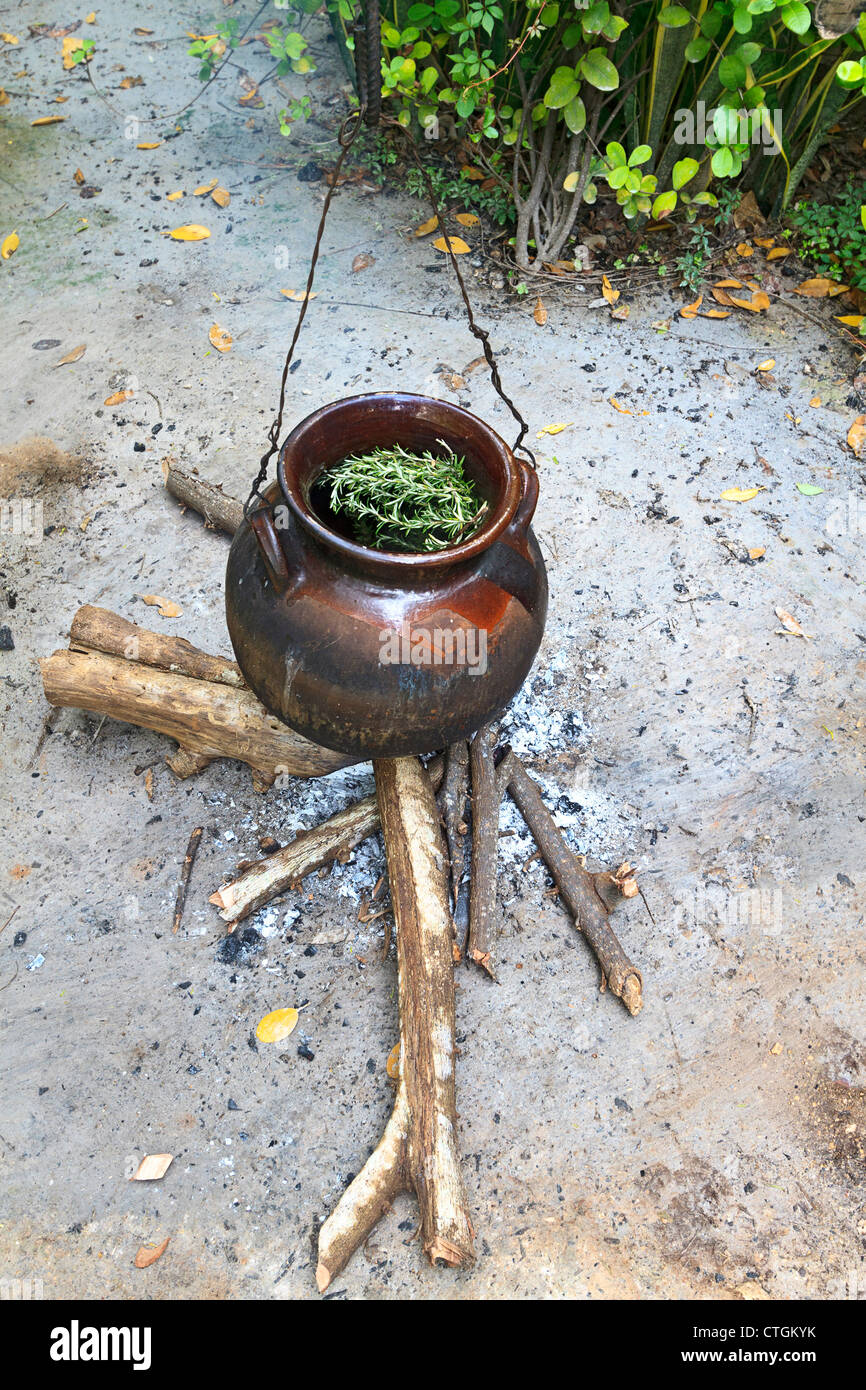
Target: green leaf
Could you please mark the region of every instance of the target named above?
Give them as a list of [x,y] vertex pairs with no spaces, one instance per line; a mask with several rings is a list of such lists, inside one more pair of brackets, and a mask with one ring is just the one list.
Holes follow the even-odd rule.
[[659,195],[652,204],[652,217],[657,221],[662,220],[672,212],[676,206],[677,202],[677,195],[675,191],[671,190]]
[[739,130],[739,113],[734,107],[720,106],[714,110],[712,128],[718,145],[734,145],[737,141]]
[[589,35],[595,35],[600,34],[610,18],[610,9],[607,0],[597,0],[581,17],[581,23],[584,34]]
[[584,191],[583,200],[587,205],[591,205],[595,203],[597,198],[597,186],[595,182],[588,182]]
[[719,62],[718,74],[723,86],[730,91],[736,91],[746,83],[746,65],[738,54],[729,54]]
[[559,109],[567,105],[579,93],[579,85],[576,79],[574,68],[563,66],[556,68],[552,75],[549,88],[544,97],[544,105],[551,109]]
[[564,191],[571,193],[575,192],[578,186],[580,179],[580,171],[573,171],[566,176],[563,185]]
[[621,35],[628,26],[628,21],[620,16],[612,15],[607,23],[601,32],[604,38],[611,42],[615,42]]
[[799,492],[807,496],[815,496],[823,493],[824,489],[815,485],[806,483],[798,482],[796,486]]
[[637,147],[629,157],[628,162],[630,167],[638,166],[647,163],[652,157],[652,148],[648,145],[644,144]]
[[685,50],[685,57],[688,62],[693,63],[701,62],[707,55],[712,45],[711,44],[711,39],[701,36],[689,42]]
[[698,161],[691,157],[687,157],[675,163],[672,172],[672,182],[674,190],[679,190],[695,176],[700,166]]
[[723,15],[720,9],[714,9],[707,12],[700,21],[700,25],[701,33],[711,40],[717,37],[723,23]]
[[781,18],[786,27],[798,35],[803,35],[809,30],[811,23],[811,15],[806,5],[800,0],[792,0],[792,2],[784,5],[781,10]]
[[667,28],[678,28],[693,22],[693,17],[685,8],[679,5],[667,5],[658,13],[658,23]]
[[619,85],[619,75],[617,69],[601,48],[593,48],[580,61],[580,71],[584,78],[597,89],[603,91],[612,91],[617,89]]
[[859,61],[845,61],[839,64],[836,75],[842,86],[849,87],[859,86],[866,76],[863,63]]
[[654,175],[646,175],[641,179],[640,190],[643,195],[650,195],[655,193],[659,179]]
[[762,50],[762,46],[755,42],[747,42],[742,44],[735,50],[736,54],[743,62],[746,66],[750,66],[754,64],[760,56]]
[[584,103],[580,96],[576,96],[563,108],[563,118],[570,131],[575,135],[579,134],[584,130],[586,123],[586,111]]
[[605,152],[608,162],[614,167],[624,166],[628,163],[624,147],[618,142],[614,141],[607,144]]
[[733,26],[737,33],[744,34],[748,33],[752,30],[753,21],[752,16],[748,9],[742,8],[736,8],[733,13],[732,20]]
[[629,175],[629,171],[626,165],[619,165],[609,170],[607,174],[607,180],[611,189],[620,189],[625,185]]
[[711,166],[713,173],[718,177],[726,177],[733,171],[735,162],[732,151],[725,145],[716,150],[712,157]]

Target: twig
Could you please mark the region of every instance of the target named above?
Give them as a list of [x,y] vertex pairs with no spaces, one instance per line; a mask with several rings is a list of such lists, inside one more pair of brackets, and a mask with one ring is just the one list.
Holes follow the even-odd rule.
[[203,832],[203,827],[197,827],[192,831],[183,863],[177,892],[172,930],[175,935],[180,928],[191,874]]
[[[517,756],[512,753],[508,774],[508,789],[533,836],[570,912],[595,953],[611,992],[621,999],[631,1014],[636,1015],[642,1006],[642,975],[626,956],[608,921],[608,909],[598,890],[617,883],[618,875],[606,875],[601,883],[580,864],[545,806],[539,789]],[[619,882],[637,887],[631,873],[623,875]]]
[[0,935],[5,930],[20,909],[20,904],[16,905],[11,913],[0,927]]
[[466,741],[453,744],[445,751],[445,773],[439,796],[439,802],[444,824],[450,860],[452,906],[455,910],[465,865],[465,840],[466,827],[463,819],[468,788],[468,774],[469,754]]
[[470,758],[472,789],[472,841],[469,922],[467,942],[467,958],[478,964],[495,980],[491,956],[496,908],[496,864],[500,799],[497,790],[493,756],[495,733],[491,725],[486,725],[476,733],[470,746]]
[[209,527],[218,527],[229,534],[234,534],[243,519],[243,505],[240,500],[223,493],[222,489],[169,464],[166,472],[165,485],[170,494],[182,503],[192,508],[202,516]]

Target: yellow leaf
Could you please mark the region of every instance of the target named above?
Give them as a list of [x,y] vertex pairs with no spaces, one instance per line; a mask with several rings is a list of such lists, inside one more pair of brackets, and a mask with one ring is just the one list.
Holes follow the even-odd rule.
[[714,288],[718,289],[743,288],[743,281],[731,278],[729,279],[724,279],[716,283]]
[[757,487],[745,489],[734,487],[723,492],[720,496],[720,500],[739,502],[745,502],[751,500],[758,495],[760,491],[765,490],[761,487]]
[[251,90],[247,92],[239,98],[239,104],[249,104],[259,98],[258,86],[254,86]]
[[613,397],[609,398],[609,403],[620,413],[627,415],[632,415],[633,413],[630,409],[622,405]]
[[399,1081],[400,1071],[400,1045],[399,1043],[394,1046],[389,1055],[386,1064],[386,1073],[390,1080]]
[[218,186],[218,178],[213,178],[210,182],[199,186],[193,190],[193,196],[201,196],[209,193]]
[[177,190],[173,192],[166,195],[168,201],[176,201],[180,199],[184,196],[184,190]]
[[733,301],[727,290],[716,287],[712,287],[711,292],[714,299],[719,303],[728,306],[733,306]]
[[115,407],[134,397],[135,392],[131,389],[126,389],[117,391],[104,400],[104,405],[108,407]]
[[176,603],[162,596],[154,595],[142,595],[143,601],[149,606],[156,606],[160,616],[164,618],[171,618],[181,616],[182,610]]
[[472,227],[478,225],[480,221],[479,217],[472,213],[461,212],[456,215],[456,221],[462,225],[468,227]]
[[94,24],[96,21],[96,12],[92,12],[86,17],[85,22],[89,24]]
[[810,407],[817,408],[821,406],[821,398],[818,396],[814,396],[809,402]]
[[845,291],[847,286],[839,285],[836,281],[823,277],[814,277],[803,282],[795,288],[795,293],[808,297],[821,297],[834,296]]
[[0,248],[0,257],[4,260],[8,260],[20,244],[20,239],[17,232],[12,232],[4,239]]
[[538,431],[536,436],[539,440],[546,435],[556,435],[568,428],[572,422],[563,422],[546,425]]
[[836,316],[838,322],[847,327],[858,329],[863,322],[866,315],[862,314],[857,314],[853,315]]
[[776,366],[775,359],[770,358],[764,361],[756,366],[756,371],[761,372],[767,372],[772,370]]
[[262,1043],[275,1043],[283,1041],[292,1033],[296,1026],[299,1018],[299,1011],[294,1008],[285,1008],[273,1011],[265,1015],[259,1022],[256,1029],[256,1038]]
[[729,300],[732,305],[754,312],[758,312],[769,307],[770,302],[768,296],[762,290],[752,294],[749,300],[747,299],[733,295],[729,296]]
[[775,239],[771,237],[761,238],[755,237],[756,246],[757,245],[763,248],[768,248],[773,247]]
[[427,235],[433,231],[438,227],[438,218],[433,216],[416,228],[414,235],[417,237],[422,237]]
[[230,195],[228,191],[221,187],[216,187],[211,194],[212,199],[219,207],[224,208],[229,206],[230,200]]
[[855,419],[850,428],[847,435],[847,443],[857,458],[861,457],[866,439],[866,415],[861,414]]
[[712,309],[703,312],[698,316],[712,319],[725,319],[730,316],[730,311],[722,309]]
[[768,261],[780,259],[788,256],[791,252],[792,248],[778,247],[769,252],[767,256]]
[[746,258],[752,256],[754,253],[754,248],[747,243],[742,242],[736,246],[736,254],[742,258]]
[[167,1171],[173,1160],[173,1154],[152,1154],[144,1157],[131,1180],[142,1181],[152,1181],[161,1179]]
[[18,37],[6,32],[0,33],[0,37],[3,41],[12,45],[16,45],[20,42]]
[[137,149],[144,150],[151,150],[160,147],[163,142],[161,141],[156,141],[154,142],[139,142],[136,147]]
[[73,177],[76,184],[81,185],[84,183],[85,179],[83,172],[80,168],[76,168]]
[[0,86],[0,106],[3,106],[9,103],[9,97],[5,90]]
[[202,240],[210,237],[210,231],[205,227],[195,224],[187,224],[174,229],[169,234],[172,239],[189,242]]
[[573,171],[565,177],[562,187],[564,191],[571,193],[576,191],[580,180],[580,171]]
[[222,353],[229,351],[232,345],[232,338],[226,331],[220,328],[218,324],[214,323],[210,329],[209,334],[209,340],[213,347]]
[[446,252],[450,249],[453,254],[458,255],[469,253],[471,248],[461,237],[452,237],[448,239],[440,236],[431,244],[438,250]]
[[31,122],[31,126],[36,127],[44,126],[65,121],[66,117],[62,115],[52,115],[45,117],[39,118]]
[[534,320],[538,326],[545,326],[548,317],[546,308],[543,303],[542,299],[538,296],[533,314]]
[[697,300],[692,303],[682,307],[679,312],[681,317],[685,319],[694,319],[697,315],[703,300],[703,295],[700,295]]
[[798,621],[788,612],[780,607],[778,607],[774,610],[777,617],[782,624],[784,631],[792,635],[802,637],[807,640],[812,640],[802,629]]
[[755,547],[749,549],[748,553],[750,559],[755,560],[760,559],[766,552],[766,547]]
[[607,276],[603,274],[602,285],[602,294],[606,301],[610,305],[614,305],[620,297],[620,291],[614,290]]
[[81,358],[84,354],[86,350],[86,344],[81,344],[73,349],[58,361],[55,365],[57,367],[64,365],[73,363]]
[[317,297],[318,292],[312,291],[309,294],[305,291],[281,289],[280,293],[291,300],[299,302],[303,302],[307,298],[311,299]]

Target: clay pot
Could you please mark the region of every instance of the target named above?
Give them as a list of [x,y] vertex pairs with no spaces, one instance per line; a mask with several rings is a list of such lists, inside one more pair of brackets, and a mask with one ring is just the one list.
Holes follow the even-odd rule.
[[[306,418],[291,432],[280,454],[278,481],[266,493],[268,505],[240,527],[231,546],[225,583],[229,634],[244,677],[263,703],[293,729],[318,744],[363,758],[430,752],[466,737],[503,710],[524,681],[541,641],[548,604],[545,567],[530,524],[538,496],[537,477],[485,423],[459,407],[415,394],[369,394],[333,402]],[[465,543],[429,555],[383,552],[357,544],[326,511],[315,485],[321,471],[351,454],[397,443],[413,451],[436,450],[438,440],[457,451],[489,508],[483,528]]]

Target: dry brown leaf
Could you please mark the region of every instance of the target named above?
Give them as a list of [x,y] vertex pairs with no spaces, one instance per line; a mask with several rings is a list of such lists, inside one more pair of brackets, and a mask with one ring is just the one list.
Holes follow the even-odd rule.
[[450,249],[453,254],[460,255],[469,253],[471,248],[461,237],[451,237],[447,239],[441,236],[432,243],[435,249],[446,252]]
[[750,559],[755,560],[760,559],[766,553],[766,547],[755,547],[749,549],[748,553]]
[[694,319],[697,315],[703,301],[703,295],[700,295],[697,300],[692,303],[682,307],[679,312],[680,316],[685,319]]
[[604,298],[609,305],[613,306],[620,297],[620,291],[613,288],[607,276],[603,274],[602,285],[602,293]]
[[480,218],[476,215],[472,213],[461,212],[456,215],[456,221],[462,225],[468,227],[477,226],[480,222]]
[[212,199],[219,207],[224,208],[228,207],[230,203],[230,193],[225,189],[218,186],[212,191],[211,195]]
[[192,242],[202,240],[210,237],[210,231],[206,227],[195,224],[186,224],[172,230],[169,234],[172,239],[187,242]]
[[[782,635],[785,633],[803,638],[807,640],[812,640],[802,629],[798,621],[788,612],[780,607],[775,607],[775,614],[781,623],[784,631]],[[780,628],[779,632],[783,632]]]
[[428,235],[438,227],[438,217],[432,216],[415,229],[414,236],[421,237]]
[[624,303],[611,307],[611,318],[620,321],[624,321],[628,319],[630,311],[630,306]]
[[775,238],[771,237],[755,237],[754,239],[756,244],[764,249],[773,247],[774,245]]
[[151,768],[147,768],[145,774],[145,790],[149,801],[153,801],[153,773]]
[[141,1246],[137,1252],[134,1261],[135,1267],[141,1269],[148,1268],[161,1258],[170,1241],[170,1237],[166,1237],[158,1246]]
[[631,415],[633,414],[632,410],[620,404],[614,397],[610,397],[609,402],[618,412],[627,415]]
[[66,117],[62,115],[53,115],[44,117],[31,121],[31,126],[35,127],[44,126],[65,121]]
[[229,333],[222,329],[218,324],[214,323],[209,330],[209,340],[212,346],[221,353],[227,352],[231,349],[233,340]]
[[731,278],[727,278],[715,283],[715,289],[720,289],[743,288],[743,282],[737,279]]
[[129,90],[136,87],[145,85],[142,76],[136,76],[128,75],[122,79],[119,85],[119,89],[125,90]]
[[240,104],[248,105],[258,99],[260,100],[258,87],[254,86],[251,90],[247,92],[238,99]]
[[73,349],[58,361],[54,366],[57,367],[68,364],[73,363],[81,358],[84,354],[86,350],[86,344],[81,344]]
[[754,248],[746,242],[742,242],[736,246],[736,254],[742,258],[746,258],[752,256],[754,253]]
[[375,264],[375,257],[368,253],[360,253],[353,258],[352,267],[352,273],[358,273],[370,267]]
[[215,176],[209,183],[200,185],[193,190],[193,196],[202,196],[211,193],[217,186],[218,180]]
[[819,396],[815,396],[810,399],[809,404],[811,408],[817,408],[821,406],[821,399]]
[[768,308],[770,303],[769,299],[765,292],[759,290],[748,299],[738,296],[732,295],[728,298],[732,305],[754,312],[759,312]]
[[814,277],[803,282],[795,288],[795,293],[808,297],[833,297],[846,291],[848,287],[844,285],[840,285],[835,281],[825,277]]
[[164,618],[172,618],[181,616],[182,610],[176,603],[162,596],[154,595],[141,595],[143,601],[149,606],[156,606],[160,616]]
[[11,257],[20,244],[20,239],[17,232],[12,232],[4,239],[0,248],[0,258],[7,260]]
[[711,291],[712,297],[719,303],[730,307],[734,304],[727,291],[718,287],[714,287]]
[[390,1080],[396,1081],[399,1080],[400,1072],[400,1044],[397,1042],[391,1051],[386,1062],[386,1073]]
[[281,289],[280,293],[289,299],[298,302],[302,302],[307,298],[311,299],[317,297],[318,293],[314,291],[306,292],[308,291]]
[[856,457],[860,459],[866,440],[866,415],[860,414],[853,422],[847,434],[847,443]]
[[6,106],[9,102],[9,96],[7,92],[0,86],[0,106]]
[[485,173],[473,166],[465,165],[460,168],[461,176],[471,181],[483,181],[486,177]]
[[730,311],[723,309],[710,309],[699,314],[698,316],[711,319],[725,319],[730,316]]
[[767,260],[770,261],[784,258],[791,254],[792,248],[782,247],[777,247],[769,252],[767,256]]
[[128,389],[120,390],[114,393],[104,400],[104,405],[108,407],[113,407],[119,405],[133,397],[135,393],[133,389],[129,388]]
[[538,297],[536,303],[533,313],[534,322],[539,326],[544,326],[547,322],[548,314],[541,297]]
[[145,1156],[131,1179],[135,1181],[153,1181],[161,1179],[165,1175],[173,1160],[173,1154],[155,1154]]
[[85,181],[85,176],[80,168],[77,168],[74,173],[73,177],[76,184],[81,186]]

